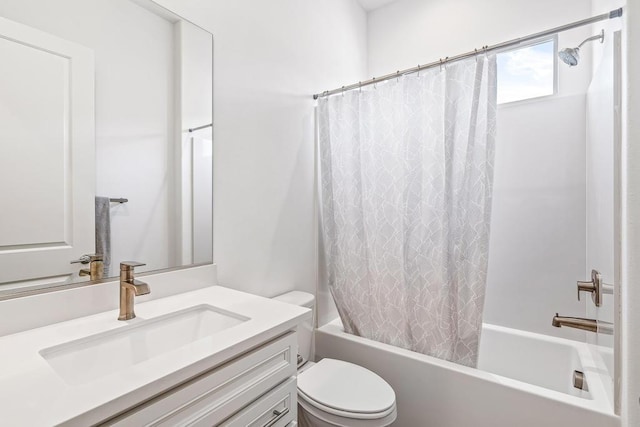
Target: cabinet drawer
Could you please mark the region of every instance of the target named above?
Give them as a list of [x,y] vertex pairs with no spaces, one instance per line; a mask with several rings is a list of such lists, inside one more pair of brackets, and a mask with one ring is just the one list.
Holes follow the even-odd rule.
[[297,345],[295,331],[289,333],[217,368],[175,388],[135,408],[104,424],[104,425],[124,427],[157,426],[188,426],[205,417],[210,421],[209,426],[221,422],[288,378],[296,374],[296,365]]
[[[287,426],[293,421],[297,420],[297,383],[295,378],[290,378],[289,380],[241,411],[230,419],[223,423],[220,427],[282,427]],[[211,422],[200,424],[196,424],[197,427],[211,427]]]

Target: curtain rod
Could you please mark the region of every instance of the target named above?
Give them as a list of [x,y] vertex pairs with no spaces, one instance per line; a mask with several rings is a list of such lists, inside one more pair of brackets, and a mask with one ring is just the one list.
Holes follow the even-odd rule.
[[332,95],[374,84],[430,68],[445,65],[448,63],[472,57],[481,54],[521,44],[525,42],[531,41],[568,30],[604,20],[621,17],[623,12],[623,8],[619,8],[606,13],[547,30],[497,44],[490,46],[483,46],[480,50],[476,49],[468,52],[429,63],[388,74],[379,77],[345,86],[313,95],[314,100],[315,99]]
[[190,133],[192,133],[196,131],[208,128],[213,126],[213,123],[209,123],[211,124],[208,124],[200,126],[193,128],[189,128],[188,131]]

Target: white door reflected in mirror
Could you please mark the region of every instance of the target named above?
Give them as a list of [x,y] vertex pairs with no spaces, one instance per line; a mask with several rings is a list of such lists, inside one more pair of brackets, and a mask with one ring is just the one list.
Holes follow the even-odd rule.
[[0,70],[0,171],[0,193],[5,201],[0,224],[0,282],[20,282],[18,286],[53,284],[66,281],[79,270],[69,262],[85,254],[94,252],[94,193],[95,183],[94,124],[94,56],[90,49],[21,24],[0,18],[0,55],[3,64]]
[[[81,269],[91,272],[90,266],[69,263],[85,254],[103,254],[104,278],[118,276],[117,265],[122,260],[141,259],[148,265],[140,273],[213,262],[212,225],[212,150],[202,150],[203,143],[212,141],[213,105],[213,35],[148,0],[0,0],[0,17],[8,28],[20,28],[17,34],[4,33],[0,45],[0,80],[0,184],[6,201],[0,214],[0,299],[16,297],[66,283],[87,282],[97,275],[79,275]],[[21,40],[32,32],[34,39]]]

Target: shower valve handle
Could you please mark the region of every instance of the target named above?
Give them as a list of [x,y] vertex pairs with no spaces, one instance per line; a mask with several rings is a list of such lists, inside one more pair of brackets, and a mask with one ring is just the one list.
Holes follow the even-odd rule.
[[597,308],[601,305],[602,293],[602,283],[601,274],[596,270],[592,270],[591,275],[591,281],[588,282],[584,281],[577,281],[577,297],[580,302],[580,292],[590,292],[593,301]]
[[583,281],[578,281],[577,284],[577,297],[579,302],[581,300],[580,293],[582,291],[594,293],[596,289],[594,283],[591,281],[587,282]]

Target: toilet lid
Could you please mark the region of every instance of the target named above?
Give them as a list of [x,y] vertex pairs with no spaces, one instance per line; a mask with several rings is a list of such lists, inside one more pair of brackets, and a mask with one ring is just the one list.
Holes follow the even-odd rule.
[[378,375],[360,366],[347,362],[325,358],[298,376],[298,389],[309,398],[322,405],[343,412],[367,414],[375,414],[387,411],[395,405],[395,394],[392,388]]

